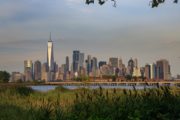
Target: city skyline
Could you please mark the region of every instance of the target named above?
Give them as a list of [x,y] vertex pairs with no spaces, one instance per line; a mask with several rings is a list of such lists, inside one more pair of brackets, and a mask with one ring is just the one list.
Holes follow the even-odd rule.
[[34,0],[30,1],[22,0],[17,1],[9,0],[2,0],[0,6],[0,21],[1,19],[0,28],[0,69],[10,71],[8,72],[17,71],[23,71],[23,60],[30,59],[34,61],[39,60],[45,62],[46,60],[46,43],[49,37],[49,32],[52,32],[52,38],[54,42],[54,49],[55,61],[60,65],[65,63],[65,57],[69,56],[71,62],[73,57],[71,55],[73,50],[79,50],[87,54],[97,57],[98,60],[108,61],[109,57],[116,57],[121,58],[127,67],[127,61],[132,57],[138,59],[140,65],[144,66],[147,63],[152,63],[155,61],[163,58],[169,60],[172,67],[172,75],[175,76],[180,73],[180,56],[178,52],[180,49],[180,36],[178,36],[180,26],[179,21],[180,17],[178,13],[180,9],[178,4],[166,3],[156,9],[152,9],[148,4],[148,1],[144,1],[142,0],[134,2],[130,1],[130,0],[118,2],[115,9],[110,2],[103,6],[93,5],[85,5],[83,1],[73,0],[60,0],[48,1],[50,0],[38,1]]
[[[150,62],[144,62],[147,63],[143,65],[139,64],[139,59],[140,58],[134,58],[134,60],[132,59],[134,57],[129,57],[129,58],[126,62],[122,57],[114,56],[108,56],[108,58],[107,60],[103,59],[104,60],[100,59],[99,58],[98,60],[96,56],[92,57],[92,55],[88,53],[84,53],[84,52],[79,50],[78,48],[77,50],[73,50],[71,55],[66,55],[66,57],[61,59],[64,59],[62,60],[62,64],[56,64],[59,65],[65,65],[66,63],[67,56],[69,60],[70,57],[69,64],[72,66],[74,66],[73,57],[74,57],[74,53],[78,52],[79,55],[83,55],[83,60],[79,59],[82,57],[78,56],[78,57],[76,61],[77,61],[80,66],[85,67],[86,67],[86,65],[82,65],[86,63],[86,60],[90,59],[91,61],[94,58],[96,58],[97,63],[98,66],[96,67],[99,67],[98,63],[103,61],[104,62],[105,62],[110,65],[115,66],[110,62],[115,60],[113,59],[117,59],[118,63],[115,62],[115,65],[116,67],[119,66],[119,60],[121,60],[121,62],[126,66],[124,67],[128,67],[129,65],[129,60],[133,60],[134,61],[135,60],[136,61],[135,64],[137,64],[138,62],[138,65],[133,66],[136,67],[134,66],[141,68],[139,67],[143,67],[145,66],[146,68],[146,65],[150,65],[154,64],[158,61],[163,60],[165,59],[166,61],[166,58],[162,58],[152,61],[154,62],[148,63]],[[29,58],[30,59],[24,60],[33,63],[37,63],[35,62],[39,61],[43,63],[46,63],[47,65],[47,72],[48,72],[50,68],[54,70],[55,68],[54,63],[55,65],[58,61],[57,62],[55,58],[54,60],[54,47],[53,42],[51,38],[51,32],[50,35],[48,42],[47,40],[47,57],[46,55],[47,59],[44,61],[42,61],[38,59],[33,60]],[[77,70],[74,71],[74,68],[69,68],[71,67],[67,68],[70,70],[72,69],[72,71],[76,72]],[[15,71],[11,71],[14,72],[22,72],[21,70],[17,70]],[[175,75],[171,77],[176,77],[176,75],[180,75],[179,74],[175,74]],[[49,78],[48,82],[50,80],[51,82],[51,80],[49,77],[48,80]],[[77,68],[78,64],[77,66],[76,64],[76,70]],[[172,73],[171,73],[172,75],[174,74]],[[79,62],[80,60],[80,64]],[[29,62],[28,64],[30,64]],[[52,71],[51,69],[50,71]],[[86,58],[88,59],[85,59]],[[23,67],[22,68],[23,70]],[[25,68],[24,69],[25,71]],[[33,71],[32,72],[33,74]]]
[[[164,59],[159,60],[151,64],[147,64],[144,66],[139,66],[138,63],[138,59],[136,58],[131,58],[129,59],[127,67],[126,66],[123,62],[121,58],[110,57],[108,61],[101,61],[101,60],[98,62],[97,58],[90,55],[87,55],[87,59],[85,61],[84,56],[85,54],[77,50],[74,50],[72,54],[73,57],[71,65],[71,67],[69,70],[69,58],[67,55],[65,60],[65,64],[61,64],[59,68],[55,61],[52,63],[48,61],[52,61],[51,57],[53,53],[53,44],[50,36],[50,40],[48,41],[47,48],[48,48],[47,55],[47,62],[43,63],[43,65],[41,65],[41,61],[38,60],[34,62],[31,60],[25,60],[24,63],[24,74],[21,73],[17,71],[12,72],[11,80],[9,81],[13,82],[17,82],[21,81],[22,82],[33,81],[33,80],[49,82],[56,81],[64,81],[75,80],[75,81],[79,78],[84,80],[88,79],[92,80],[96,80],[96,78],[99,78],[105,80],[107,76],[109,76],[122,79],[124,78],[128,80],[129,76],[135,80],[139,79],[154,80],[174,80],[174,79],[171,75],[171,65],[170,65],[168,60]],[[112,79],[113,81],[116,80],[120,80],[118,79]],[[51,67],[54,66],[53,68]]]

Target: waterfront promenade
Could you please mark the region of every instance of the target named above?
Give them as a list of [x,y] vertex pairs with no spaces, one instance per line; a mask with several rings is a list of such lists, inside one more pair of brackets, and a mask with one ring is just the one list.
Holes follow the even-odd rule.
[[32,85],[61,85],[70,86],[74,85],[81,86],[86,86],[90,85],[97,86],[105,85],[110,86],[138,86],[136,85],[145,86],[158,86],[156,85],[163,86],[163,85],[170,86],[180,86],[180,81],[178,80],[174,80],[172,81],[127,81],[115,82],[109,81],[111,82],[105,81],[88,81],[84,82],[70,81],[53,82],[49,82],[37,83],[32,82],[24,83],[0,83],[0,85],[23,85],[27,86]]
[[103,85],[112,86],[134,86],[138,85],[142,86],[146,85],[147,86],[158,86],[156,85],[163,86],[163,85],[170,86],[180,86],[180,81],[143,81],[135,82],[137,81],[132,82],[128,81],[129,82],[110,82],[100,81],[96,82],[98,81],[94,82],[95,81],[91,82],[74,82],[70,81],[72,82],[68,81],[70,82],[47,82],[43,84],[46,85],[64,85],[68,86],[75,85],[86,86],[90,85],[99,86]]

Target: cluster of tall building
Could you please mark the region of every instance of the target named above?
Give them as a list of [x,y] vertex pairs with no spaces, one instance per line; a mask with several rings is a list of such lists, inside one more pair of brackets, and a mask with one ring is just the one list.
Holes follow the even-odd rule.
[[43,63],[42,62],[38,60],[33,63],[33,61],[31,60],[25,60],[24,63],[24,73],[16,72],[12,72],[12,77],[11,77],[13,82],[18,81],[31,81],[36,80],[47,81],[68,80],[74,80],[74,78],[78,77],[82,77],[97,78],[102,79],[104,75],[105,76],[111,76],[115,75],[117,77],[124,77],[128,75],[132,77],[144,77],[147,79],[167,80],[171,79],[171,75],[170,66],[168,61],[164,59],[156,61],[156,63],[151,64],[147,64],[143,67],[139,67],[137,59],[132,59],[132,58],[128,61],[127,66],[124,64],[121,58],[114,57],[110,57],[108,62],[106,61],[98,61],[96,57],[89,55],[87,55],[85,59],[85,54],[78,50],[74,50],[72,54],[72,60],[71,64],[68,55],[65,59],[65,63],[60,66],[58,66],[56,62],[54,60],[54,56],[53,41],[51,40],[51,36],[50,34],[50,39],[47,44],[47,62]]
[[160,79],[160,80],[162,79],[167,80],[171,79],[171,75],[170,66],[168,61],[164,59],[160,60],[158,60],[155,65],[154,63],[152,64],[146,64],[145,67],[145,74],[147,79]]

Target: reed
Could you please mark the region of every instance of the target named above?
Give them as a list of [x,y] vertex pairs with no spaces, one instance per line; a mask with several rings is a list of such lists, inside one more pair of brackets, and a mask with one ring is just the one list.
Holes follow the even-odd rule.
[[56,89],[45,93],[38,92],[31,89],[27,87],[21,86],[15,86],[11,87],[0,87],[0,119],[5,120],[42,120],[116,120],[125,119],[130,120],[134,119],[141,120],[148,119],[146,120],[157,119],[164,119],[173,120],[180,119],[180,90],[177,88],[164,87],[160,87],[155,89],[151,89],[137,90],[134,86],[132,90],[120,89],[104,89],[100,86],[99,89],[89,90],[91,89],[86,89],[68,90],[62,87]]

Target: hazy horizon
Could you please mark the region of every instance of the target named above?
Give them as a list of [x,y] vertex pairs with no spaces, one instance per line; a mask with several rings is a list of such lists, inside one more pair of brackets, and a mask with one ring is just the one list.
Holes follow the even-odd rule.
[[98,60],[104,60],[108,61],[108,57],[115,57],[122,58],[123,62],[127,65],[128,60],[132,57],[138,59],[139,66],[143,66],[147,63],[150,64],[160,59],[166,59],[170,62],[172,75],[180,74],[180,54],[177,52],[180,51],[180,17],[179,13],[180,9],[179,4],[173,4],[171,0],[168,0],[157,8],[152,9],[149,5],[149,1],[140,0],[134,1],[129,0],[117,1],[117,8],[112,7],[113,3],[109,0],[105,5],[101,6],[96,3],[94,4],[86,5],[84,0],[15,0],[0,0],[0,50],[0,70],[6,70],[10,72],[15,71],[23,72],[23,61],[27,59],[35,60],[39,60],[46,63],[47,55],[47,42],[49,39],[49,33],[52,32],[52,39],[54,42],[54,47],[55,61],[60,65],[65,63],[65,56],[72,57],[72,50],[79,50],[87,55],[89,54],[98,58]]

